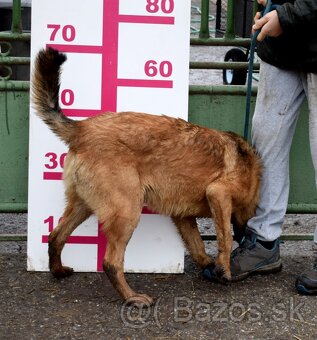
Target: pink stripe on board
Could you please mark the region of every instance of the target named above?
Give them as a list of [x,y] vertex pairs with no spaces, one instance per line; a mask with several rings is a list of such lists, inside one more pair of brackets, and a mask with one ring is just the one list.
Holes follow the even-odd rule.
[[[66,243],[73,244],[90,244],[95,245],[93,244],[98,244],[98,237],[96,236],[69,236]],[[48,237],[47,235],[43,235],[42,238],[42,243],[47,243],[48,241]]]
[[78,53],[92,53],[101,54],[102,52],[102,47],[100,46],[79,45],[74,45],[56,44],[46,44],[47,47],[51,47],[61,52]]
[[115,112],[117,107],[117,87],[116,83],[117,77],[118,49],[118,30],[119,0],[103,0],[103,38],[102,44],[103,48],[102,53],[102,78],[101,101],[101,111],[111,111]]
[[64,173],[60,172],[43,172],[43,180],[62,180],[62,174]]
[[[107,240],[105,236],[101,231],[102,225],[100,222],[98,225],[98,236],[69,236],[67,239],[66,243],[69,244],[74,244],[93,245],[97,245],[97,260],[96,267],[98,272],[102,272],[103,270],[103,262],[106,250],[107,244]],[[47,235],[42,235],[42,243],[48,243],[48,240],[49,236]]]
[[81,109],[65,109],[63,108],[62,110],[65,115],[69,117],[91,117],[99,115],[102,113],[104,113],[100,110]]
[[140,87],[159,88],[173,88],[173,81],[167,80],[155,80],[129,79],[118,79],[117,82],[118,86],[127,87]]
[[[67,239],[66,243],[69,244],[74,244],[93,245],[97,245],[97,271],[102,273],[103,269],[103,263],[106,251],[107,245],[107,239],[103,232],[102,231],[102,224],[98,222],[98,236],[69,236]],[[149,214],[156,214],[146,207],[144,207],[142,213]],[[42,235],[42,243],[48,243],[48,240],[49,236],[47,235]]]
[[119,15],[119,20],[117,20],[121,23],[132,23],[151,24],[161,24],[174,25],[175,21],[175,18],[173,17],[153,16],[131,15]]
[[97,270],[98,272],[102,272],[103,270],[103,263],[106,251],[107,245],[107,240],[103,232],[102,231],[102,227],[103,227],[102,223],[98,223],[98,239],[97,258]]
[[142,210],[142,214],[159,214],[153,211],[149,208],[146,206],[144,206]]

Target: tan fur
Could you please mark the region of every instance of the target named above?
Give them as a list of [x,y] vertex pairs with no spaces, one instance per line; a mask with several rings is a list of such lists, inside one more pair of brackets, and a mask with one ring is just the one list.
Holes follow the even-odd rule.
[[[150,208],[159,213],[171,216],[194,260],[202,267],[213,265],[212,259],[207,255],[196,225],[195,217],[213,217],[216,224],[216,228],[219,252],[215,264],[215,272],[222,281],[230,280],[230,256],[232,244],[231,220],[243,227],[248,219],[254,215],[259,196],[261,166],[257,154],[242,138],[233,133],[221,132],[192,124],[180,119],[132,112],[108,113],[81,121],[72,122],[72,137],[69,143],[69,152],[66,158],[64,169],[64,179],[66,187],[67,205],[62,221],[49,237],[50,269],[55,276],[64,276],[70,274],[72,270],[61,263],[61,253],[67,238],[79,224],[92,214],[96,214],[101,222],[108,240],[108,245],[104,261],[104,268],[114,286],[122,298],[136,304],[147,304],[153,301],[149,296],[135,293],[126,282],[123,271],[124,254],[127,243],[138,223],[143,205],[147,204]],[[36,96],[39,85],[43,89],[43,80],[45,76],[36,63],[33,91]],[[42,79],[40,84],[36,83],[37,79]],[[40,95],[36,103],[39,107]]]

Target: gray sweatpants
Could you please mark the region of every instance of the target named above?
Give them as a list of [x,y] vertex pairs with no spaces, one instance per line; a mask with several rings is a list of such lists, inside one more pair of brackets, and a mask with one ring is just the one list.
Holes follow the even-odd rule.
[[281,70],[261,61],[260,78],[252,129],[252,142],[262,158],[264,168],[262,181],[261,198],[255,217],[249,220],[248,227],[256,233],[261,240],[273,241],[281,235],[283,221],[287,206],[289,191],[289,153],[301,105],[306,97],[309,105],[309,134],[312,157],[315,170],[317,185],[317,74]]

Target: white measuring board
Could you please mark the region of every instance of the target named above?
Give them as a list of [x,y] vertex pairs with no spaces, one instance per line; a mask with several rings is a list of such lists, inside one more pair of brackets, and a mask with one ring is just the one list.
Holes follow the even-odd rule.
[[[73,119],[83,119],[109,111],[135,111],[156,114],[163,114],[187,119],[188,107],[188,83],[190,20],[190,0],[32,0],[32,28],[31,69],[36,55],[42,47],[51,46],[67,54],[68,59],[63,66],[60,94],[60,104],[65,114]],[[31,106],[30,112],[29,190],[28,209],[28,270],[43,271],[48,270],[48,234],[57,224],[62,215],[65,206],[64,189],[62,181],[63,162],[68,149],[35,114]],[[140,222],[128,245],[125,256],[125,272],[182,272],[184,265],[184,253],[182,241],[170,219],[153,213],[144,208]],[[102,263],[107,244],[96,217],[91,217],[74,231],[68,239],[62,254],[62,260],[65,265],[73,267],[75,271],[102,271]]]

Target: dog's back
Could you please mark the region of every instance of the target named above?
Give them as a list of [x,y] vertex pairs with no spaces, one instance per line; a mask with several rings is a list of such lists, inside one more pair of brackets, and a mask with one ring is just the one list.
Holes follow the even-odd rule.
[[[222,132],[194,125],[183,120],[162,116],[157,116],[132,112],[119,113],[109,113],[84,121],[78,122],[78,134],[70,143],[70,156],[73,160],[72,167],[76,164],[80,167],[84,158],[85,165],[93,168],[94,177],[100,170],[99,181],[108,182],[110,187],[114,183],[128,187],[124,180],[133,181],[127,173],[132,173],[132,177],[136,176],[144,194],[144,201],[157,212],[172,216],[185,216],[190,215],[207,216],[211,214],[206,197],[206,188],[215,181],[223,181],[232,192],[233,204],[239,214],[245,208],[246,215],[241,222],[241,216],[236,216],[241,225],[253,214],[257,203],[261,169],[259,158],[253,149],[239,136],[230,132]],[[66,174],[68,179],[67,161],[66,165]],[[78,157],[76,150],[81,150]]]

